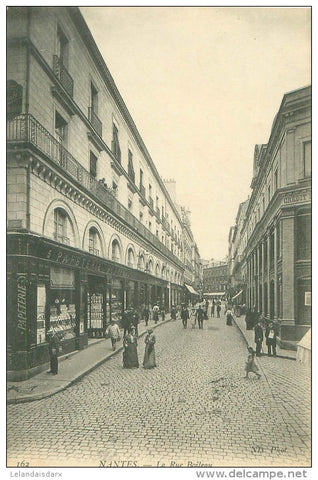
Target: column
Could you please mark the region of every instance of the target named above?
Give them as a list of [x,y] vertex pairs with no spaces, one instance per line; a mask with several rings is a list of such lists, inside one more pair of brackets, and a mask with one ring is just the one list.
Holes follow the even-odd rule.
[[269,316],[270,312],[270,294],[271,290],[270,285],[270,234],[267,234],[266,236],[267,248],[267,273],[266,277],[267,287],[267,316]]
[[264,271],[265,267],[264,256],[264,243],[265,239],[262,239],[261,243],[262,255],[262,273],[261,277],[262,289],[262,313],[264,316],[264,304],[265,306],[264,299],[265,301],[264,292],[264,280],[265,276]]
[[277,227],[275,224],[274,231],[274,319],[278,319],[278,314],[277,295]]
[[282,313],[281,311],[282,324],[295,325],[295,309],[294,304],[295,302],[294,297],[295,291],[294,268],[294,251],[295,247],[294,242],[295,229],[294,220],[294,213],[288,214],[287,211],[281,222],[281,233],[282,239],[281,243],[282,255]]

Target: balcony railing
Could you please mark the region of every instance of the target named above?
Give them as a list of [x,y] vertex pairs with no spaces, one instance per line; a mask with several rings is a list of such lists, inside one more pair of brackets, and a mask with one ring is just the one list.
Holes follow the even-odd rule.
[[54,235],[54,238],[57,242],[62,243],[68,245],[70,245],[70,238],[66,236],[57,234],[56,232]]
[[99,249],[97,249],[93,247],[89,247],[89,252],[97,256],[99,256]]
[[8,149],[12,145],[23,144],[28,143],[32,145],[52,162],[58,166],[74,180],[80,184],[82,188],[86,190],[88,194],[95,198],[107,209],[122,219],[131,226],[131,228],[137,232],[159,250],[168,258],[177,264],[182,268],[184,264],[164,246],[157,237],[153,234],[126,208],[114,197],[104,185],[93,177],[32,115],[24,114],[16,117],[7,122],[7,135]]
[[100,137],[102,137],[102,123],[100,120],[92,107],[89,107],[88,110],[88,117],[91,124]]
[[61,60],[57,55],[53,55],[53,71],[56,76],[68,94],[72,97],[73,97],[73,80],[66,68],[63,64]]

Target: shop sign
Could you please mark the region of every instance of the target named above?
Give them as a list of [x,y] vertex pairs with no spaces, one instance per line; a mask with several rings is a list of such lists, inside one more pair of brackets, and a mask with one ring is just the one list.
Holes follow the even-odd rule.
[[311,199],[310,191],[304,191],[302,192],[294,192],[289,194],[285,196],[283,200],[284,204],[298,203],[299,202],[310,201]]
[[102,269],[102,264],[95,260],[87,258],[77,256],[61,251],[62,250],[49,249],[46,256],[47,259],[52,260],[61,264],[71,266],[90,269],[96,271],[96,270],[101,271]]
[[311,292],[305,292],[305,306],[311,306]]
[[17,322],[17,326],[20,330],[25,331],[26,331],[26,324],[27,320],[26,309],[26,287],[27,279],[25,275],[19,275],[18,279],[17,280],[17,318],[18,316]]

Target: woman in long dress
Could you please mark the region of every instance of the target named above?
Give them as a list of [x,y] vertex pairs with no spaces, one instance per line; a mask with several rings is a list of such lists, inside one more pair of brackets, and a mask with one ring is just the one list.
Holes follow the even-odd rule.
[[155,350],[154,346],[156,341],[155,336],[152,329],[149,329],[145,339],[145,345],[146,343],[144,358],[143,363],[143,367],[146,369],[150,369],[156,367]]
[[135,328],[131,326],[130,332],[124,337],[123,344],[124,348],[123,353],[123,367],[126,368],[138,368],[139,366],[138,356],[137,349],[137,337],[135,334]]

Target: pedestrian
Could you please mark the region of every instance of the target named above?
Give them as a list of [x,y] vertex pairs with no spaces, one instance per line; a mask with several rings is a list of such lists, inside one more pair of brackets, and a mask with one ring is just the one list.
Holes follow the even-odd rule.
[[49,346],[50,369],[47,373],[51,373],[55,375],[58,373],[58,355],[61,348],[59,339],[52,329],[50,329],[47,333],[47,339]]
[[204,319],[208,320],[206,319],[208,319],[209,306],[209,302],[207,298],[205,301],[205,312]]
[[116,342],[120,340],[121,339],[120,332],[119,328],[117,324],[114,320],[111,320],[111,322],[106,331],[106,334],[110,337],[113,351],[116,349]]
[[215,306],[214,299],[211,307],[211,316],[214,317],[215,310]]
[[203,321],[204,311],[200,305],[196,312],[196,317],[198,321],[198,325],[199,329],[203,329]]
[[172,306],[171,313],[171,320],[175,321],[177,317],[177,310],[175,306]]
[[189,312],[186,306],[183,306],[181,312],[181,317],[183,325],[183,326],[186,330],[187,326],[187,322],[189,318]]
[[221,306],[219,302],[218,301],[217,308],[217,318],[221,318],[220,317]]
[[132,321],[132,313],[130,309],[126,309],[123,313],[122,320],[122,326],[124,330],[123,334],[124,336],[129,333]]
[[277,336],[276,329],[274,326],[273,322],[270,322],[265,331],[266,343],[268,350],[268,356],[272,356],[272,352],[273,352],[273,356],[276,356],[276,338]]
[[155,323],[156,325],[159,319],[159,308],[157,304],[156,303],[153,307],[153,319]]
[[260,321],[259,320],[254,329],[254,333],[255,335],[254,340],[256,344],[256,355],[257,357],[261,356],[261,352],[263,339],[264,337],[263,333],[263,329]]
[[165,319],[165,310],[164,305],[161,309],[160,314],[161,312],[161,320],[164,321]]
[[248,378],[249,371],[257,375],[258,379],[262,376],[258,373],[259,369],[255,362],[255,353],[252,347],[248,347],[248,356],[245,368],[245,371],[246,373],[244,378]]
[[135,333],[135,329],[132,325],[130,331],[124,338],[123,343],[124,350],[123,351],[123,368],[138,368],[139,366],[137,347],[138,346],[137,341],[137,337]]
[[150,314],[149,308],[146,305],[143,311],[143,316],[145,321],[145,325],[148,326],[148,325]]
[[143,363],[143,367],[146,369],[150,369],[156,367],[155,349],[154,346],[156,342],[156,339],[152,329],[148,329],[147,334],[145,340],[145,345],[146,343],[145,350]]
[[133,308],[131,310],[131,321],[132,327],[133,325],[135,329],[135,333],[137,336],[138,338],[138,332],[139,316],[138,312]]
[[233,310],[230,308],[228,308],[226,312],[226,325],[231,326],[233,325]]
[[246,326],[246,330],[251,330],[253,328],[252,325],[253,320],[252,315],[252,313],[250,309],[248,308],[246,312],[245,320]]

